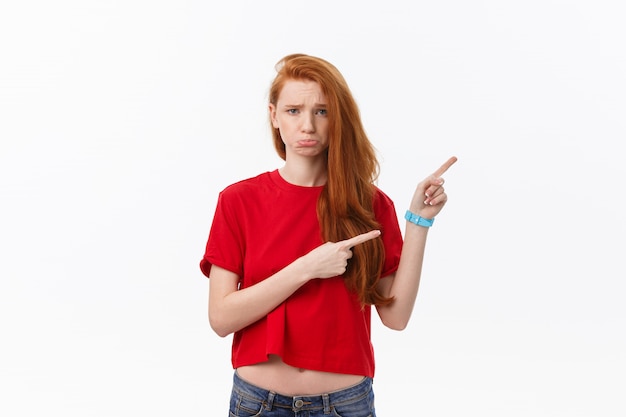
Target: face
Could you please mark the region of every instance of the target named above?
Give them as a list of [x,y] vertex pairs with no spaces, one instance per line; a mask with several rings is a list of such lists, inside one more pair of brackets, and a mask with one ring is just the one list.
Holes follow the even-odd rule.
[[279,129],[282,140],[285,144],[287,159],[292,155],[297,156],[313,157],[324,156],[328,146],[328,121],[326,105],[327,101],[318,83],[312,81],[294,80],[288,80],[283,87],[276,104],[269,104],[270,115],[273,127]]

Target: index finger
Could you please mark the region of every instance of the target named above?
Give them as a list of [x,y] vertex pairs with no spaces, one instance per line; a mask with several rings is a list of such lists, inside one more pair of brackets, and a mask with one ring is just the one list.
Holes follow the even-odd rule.
[[341,243],[348,247],[353,247],[357,245],[376,238],[381,234],[380,230],[372,230],[372,231],[364,233],[343,241]]
[[457,157],[453,156],[447,160],[440,168],[436,170],[433,174],[434,177],[439,177],[445,173],[457,160]]

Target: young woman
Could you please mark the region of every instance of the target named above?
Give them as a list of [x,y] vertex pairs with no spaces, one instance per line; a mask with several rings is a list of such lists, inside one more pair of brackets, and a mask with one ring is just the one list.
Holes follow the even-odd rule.
[[295,53],[280,60],[269,94],[269,113],[275,148],[285,163],[281,168],[228,186],[220,193],[205,253],[200,265],[202,272],[210,278],[209,319],[212,328],[220,337],[233,333],[232,362],[235,372],[230,407],[230,416],[325,416],[358,417],[375,416],[372,382],[375,366],[370,334],[371,305],[375,306],[383,323],[393,329],[404,329],[411,315],[418,290],[428,228],[447,200],[441,176],[457,159],[452,157],[433,174],[418,184],[406,216],[407,223],[403,242],[393,202],[373,184],[378,174],[378,165],[373,147],[365,133],[356,103],[342,75],[331,63],[319,58]]

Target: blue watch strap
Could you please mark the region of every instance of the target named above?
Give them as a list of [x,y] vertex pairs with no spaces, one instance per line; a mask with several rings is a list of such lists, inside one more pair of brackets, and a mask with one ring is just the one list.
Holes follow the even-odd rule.
[[431,227],[433,224],[435,219],[433,218],[431,219],[427,219],[415,214],[408,210],[407,210],[405,214],[405,218],[406,220],[419,226],[426,227]]

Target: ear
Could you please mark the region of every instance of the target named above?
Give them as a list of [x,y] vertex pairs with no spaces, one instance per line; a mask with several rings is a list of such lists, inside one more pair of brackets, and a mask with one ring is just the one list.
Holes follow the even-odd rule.
[[278,128],[278,122],[276,116],[276,108],[274,104],[270,103],[268,107],[270,117],[272,125],[274,128]]

